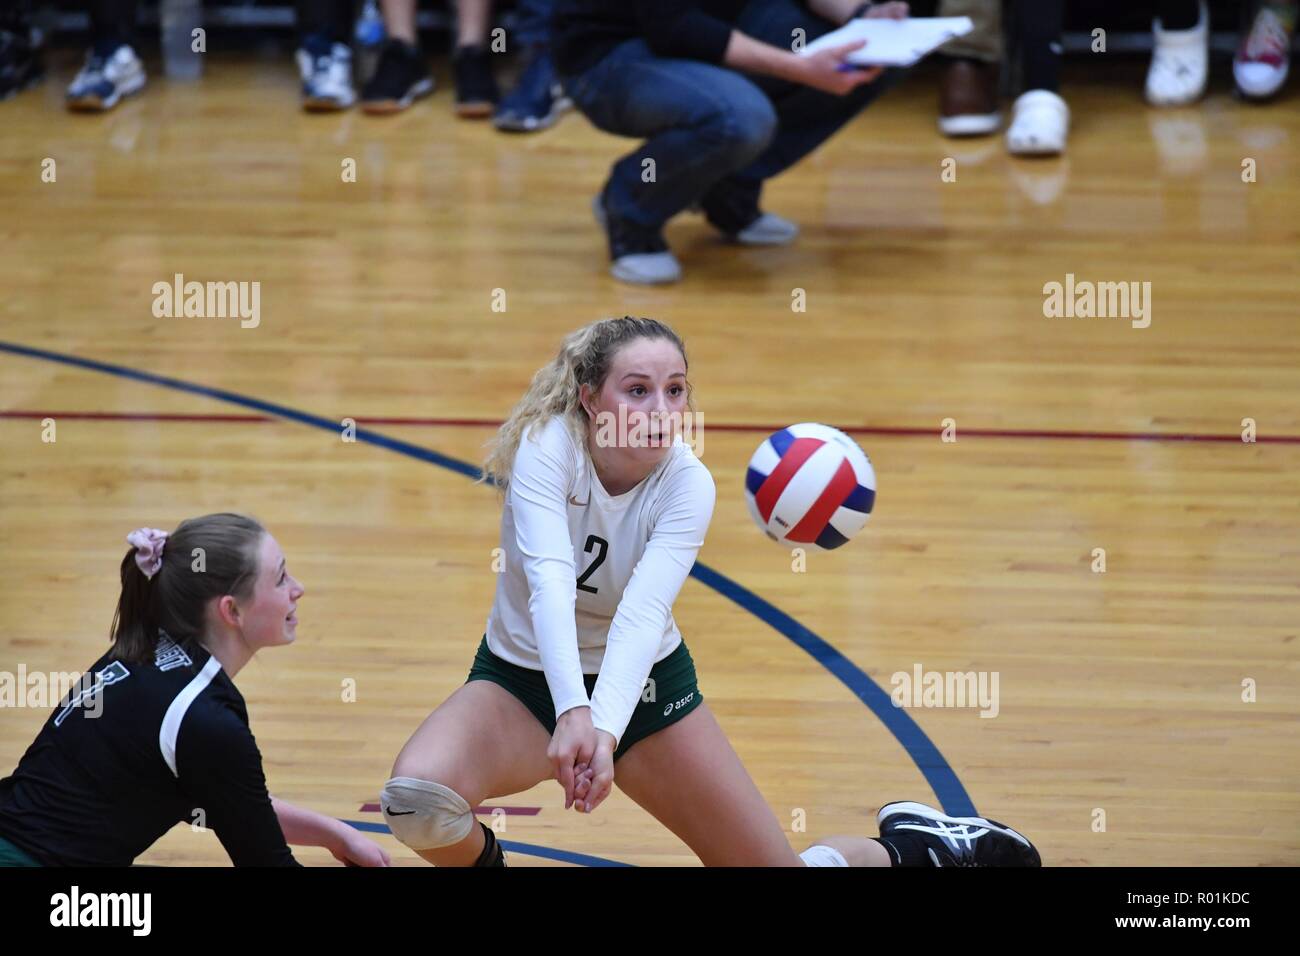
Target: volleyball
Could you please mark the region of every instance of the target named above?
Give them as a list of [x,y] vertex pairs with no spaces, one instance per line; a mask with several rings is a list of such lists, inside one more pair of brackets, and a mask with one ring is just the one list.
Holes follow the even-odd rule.
[[779,430],[766,438],[751,457],[746,476],[746,501],[753,520],[766,535],[777,542],[811,546],[829,551],[844,545],[865,525],[874,505],[876,475],[868,457],[854,441],[838,429],[820,423],[801,423]]

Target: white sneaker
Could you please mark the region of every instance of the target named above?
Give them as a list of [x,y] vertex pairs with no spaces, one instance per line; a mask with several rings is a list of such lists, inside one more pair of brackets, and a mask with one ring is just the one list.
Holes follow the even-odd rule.
[[771,213],[761,213],[759,217],[747,227],[732,237],[735,242],[746,245],[762,246],[775,245],[785,245],[793,242],[800,232],[797,224]]
[[1236,86],[1245,97],[1259,99],[1266,98],[1276,93],[1285,82],[1289,71],[1291,37],[1287,25],[1269,7],[1261,7],[1255,17],[1250,30],[1243,39],[1234,59],[1233,69]]
[[681,266],[670,251],[628,254],[615,259],[611,264],[610,272],[613,277],[628,283],[648,285],[666,284],[679,281],[682,276]]
[[351,51],[348,46],[335,42],[328,53],[313,56],[308,50],[300,48],[295,54],[302,79],[302,104],[306,111],[331,111],[347,109],[355,103],[356,96],[351,79]]
[[1019,96],[1013,105],[1012,120],[1006,134],[1007,148],[1013,155],[1055,155],[1064,152],[1070,121],[1070,111],[1065,101],[1057,94],[1047,90],[1028,90]]
[[1148,103],[1157,106],[1169,106],[1189,104],[1200,98],[1206,89],[1208,77],[1208,58],[1209,20],[1205,0],[1200,0],[1198,7],[1198,24],[1190,29],[1173,31],[1164,29],[1158,17],[1153,23],[1154,45],[1152,58],[1146,80],[1145,93]]
[[86,63],[68,87],[66,103],[70,110],[105,111],[113,108],[122,98],[138,92],[145,85],[146,77],[142,62],[128,44],[121,44],[111,54],[103,55],[91,50],[87,55]]

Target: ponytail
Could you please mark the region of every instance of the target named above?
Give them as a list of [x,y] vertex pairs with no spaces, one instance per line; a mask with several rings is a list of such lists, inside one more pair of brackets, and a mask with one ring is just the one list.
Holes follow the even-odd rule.
[[153,581],[145,575],[136,559],[136,550],[134,546],[121,561],[121,591],[110,630],[114,656],[121,660],[141,662],[151,658],[158,641],[158,625],[154,606],[155,590]]
[[226,594],[243,597],[251,593],[258,573],[260,548],[265,529],[256,519],[236,513],[221,513],[185,520],[169,535],[149,529],[133,533],[130,539],[136,546],[123,558],[120,573],[122,587],[110,631],[112,656],[125,662],[151,662],[163,632],[175,642],[201,642],[207,625],[207,604]]

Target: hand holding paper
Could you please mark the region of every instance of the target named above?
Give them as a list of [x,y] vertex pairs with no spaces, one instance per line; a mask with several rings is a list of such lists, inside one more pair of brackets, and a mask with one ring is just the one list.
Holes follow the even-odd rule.
[[862,18],[852,20],[844,26],[824,35],[808,45],[801,51],[801,55],[810,56],[864,40],[866,45],[849,52],[844,58],[852,67],[895,66],[910,66],[949,40],[972,31],[974,25],[969,17],[878,19]]

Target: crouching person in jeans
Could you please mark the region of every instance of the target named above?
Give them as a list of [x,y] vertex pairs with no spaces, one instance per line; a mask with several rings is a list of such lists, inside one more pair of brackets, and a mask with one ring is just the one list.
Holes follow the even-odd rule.
[[759,208],[762,184],[814,151],[896,79],[899,71],[849,67],[845,57],[863,45],[860,41],[804,56],[793,51],[856,17],[907,17],[907,3],[872,4],[849,0],[671,0],[558,0],[553,30],[557,65],[567,94],[595,126],[608,132],[646,140],[639,148],[617,161],[594,203],[595,216],[608,235],[612,274],[623,281],[646,284],[674,282],[682,271],[663,238],[662,228],[676,213],[697,206],[713,226],[738,243],[760,245],[787,244],[797,236],[797,225]]

